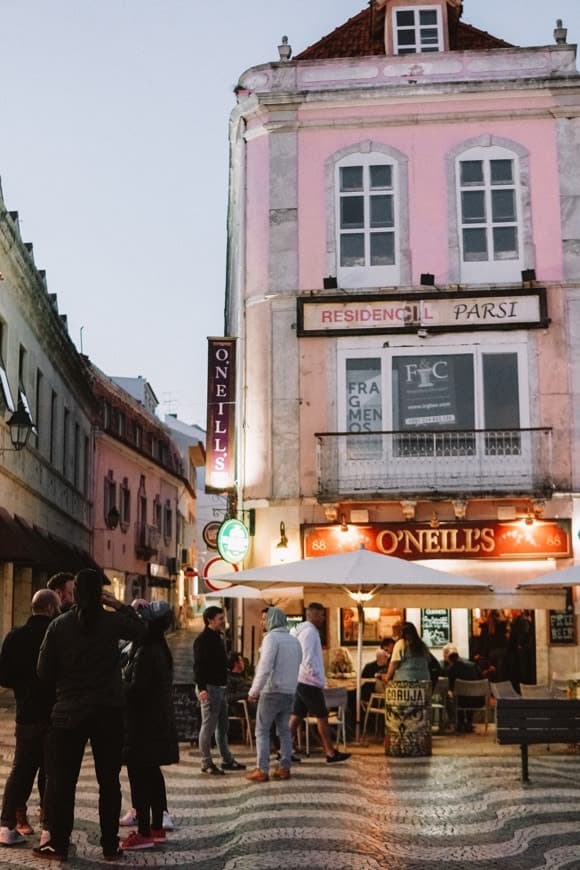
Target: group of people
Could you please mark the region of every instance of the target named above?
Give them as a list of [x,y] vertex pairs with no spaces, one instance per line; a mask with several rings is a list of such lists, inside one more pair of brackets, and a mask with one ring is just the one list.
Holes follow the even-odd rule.
[[[124,849],[148,848],[164,840],[163,813],[166,807],[165,786],[160,766],[177,762],[179,755],[172,700],[172,658],[164,636],[172,621],[172,612],[168,602],[136,600],[131,607],[122,603],[103,587],[109,582],[101,572],[83,569],[76,575],[60,573],[49,580],[48,588],[37,591],[32,600],[32,615],[25,626],[13,630],[5,638],[0,655],[0,684],[14,689],[16,704],[16,748],[12,768],[5,786],[1,815],[0,846],[14,846],[25,842],[32,829],[28,821],[26,807],[37,772],[42,831],[39,845],[32,851],[37,858],[66,861],[73,827],[76,787],[87,743],[90,739],[99,791],[100,842],[106,862],[120,859]],[[121,802],[120,769],[126,763],[139,829],[120,842],[118,835]],[[125,665],[122,670],[122,644],[126,642]]]
[[[344,762],[350,757],[350,753],[340,752],[334,745],[323,691],[326,677],[319,630],[324,625],[325,607],[318,603],[311,603],[307,608],[305,621],[298,625],[294,637],[289,631],[285,614],[276,606],[264,610],[264,637],[254,677],[247,694],[247,701],[256,704],[256,768],[245,776],[252,783],[264,783],[270,779],[270,737],[274,726],[279,742],[279,763],[271,775],[274,780],[289,780],[291,773],[291,765],[299,760],[292,749],[301,723],[307,715],[315,718],[327,763]],[[220,776],[229,771],[243,771],[247,767],[234,758],[228,743],[228,661],[222,634],[226,622],[223,608],[211,606],[204,611],[204,631],[196,638],[193,648],[196,691],[200,704],[202,721],[199,738],[202,774]],[[212,758],[211,741],[214,732],[222,763],[218,766]]]

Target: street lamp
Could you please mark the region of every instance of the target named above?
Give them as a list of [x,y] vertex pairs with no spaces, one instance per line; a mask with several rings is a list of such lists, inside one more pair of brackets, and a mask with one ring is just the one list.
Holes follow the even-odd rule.
[[10,432],[10,436],[12,444],[12,448],[3,448],[1,452],[12,451],[21,451],[27,445],[30,435],[34,428],[33,422],[21,399],[19,399],[18,406],[16,410],[7,421]]

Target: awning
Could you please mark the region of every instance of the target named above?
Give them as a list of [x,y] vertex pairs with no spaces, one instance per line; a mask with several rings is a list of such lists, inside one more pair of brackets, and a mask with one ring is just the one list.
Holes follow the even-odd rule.
[[68,543],[63,539],[51,534],[41,527],[30,524],[27,520],[19,516],[12,517],[5,508],[0,508],[0,561],[30,566],[44,571],[49,574],[64,571],[75,573],[84,568],[101,569],[94,559],[84,550]]

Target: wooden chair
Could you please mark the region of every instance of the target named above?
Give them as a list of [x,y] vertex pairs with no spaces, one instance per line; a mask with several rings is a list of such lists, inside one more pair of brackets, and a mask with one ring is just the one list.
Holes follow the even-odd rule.
[[[466,711],[474,713],[483,710],[485,717],[485,732],[487,733],[490,714],[490,689],[488,679],[474,680],[466,680],[456,679],[454,685],[455,707],[455,719],[456,731],[458,727],[458,715],[459,711]],[[478,707],[466,706],[461,702],[463,698],[475,699],[478,698],[483,699],[483,707]]]
[[501,699],[518,699],[522,697],[514,688],[511,681],[501,681],[496,683],[492,682],[490,684],[490,689],[493,696],[496,700]]

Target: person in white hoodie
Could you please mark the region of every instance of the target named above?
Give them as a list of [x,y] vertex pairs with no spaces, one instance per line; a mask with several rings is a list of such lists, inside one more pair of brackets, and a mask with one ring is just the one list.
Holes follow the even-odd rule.
[[296,634],[302,650],[302,661],[300,666],[291,722],[291,733],[294,738],[303,719],[308,715],[316,717],[318,730],[328,763],[342,762],[350,758],[350,753],[339,752],[334,746],[328,720],[328,713],[323,692],[325,681],[325,671],[319,630],[325,622],[325,607],[318,603],[311,603],[306,610],[306,621],[297,625]]
[[273,779],[285,780],[290,778],[292,743],[290,728],[290,718],[302,655],[301,646],[297,639],[289,634],[285,613],[276,607],[269,607],[266,618],[266,632],[253,682],[248,695],[248,701],[258,701],[255,732],[257,755],[257,768],[246,776],[249,781],[257,783],[268,782],[269,776],[270,735],[271,726],[275,721],[280,741],[280,765],[273,773]]

